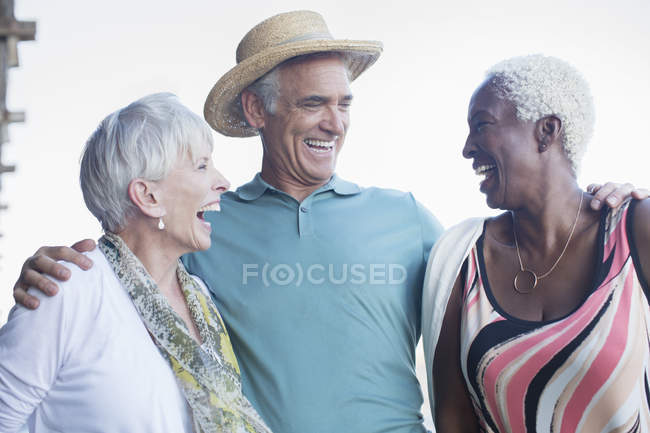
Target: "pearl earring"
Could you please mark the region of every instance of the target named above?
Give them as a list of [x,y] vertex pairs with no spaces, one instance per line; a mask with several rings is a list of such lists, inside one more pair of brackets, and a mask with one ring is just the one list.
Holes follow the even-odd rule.
[[162,217],[160,217],[158,225],[158,229],[160,230],[164,230],[165,226],[164,221],[163,223]]

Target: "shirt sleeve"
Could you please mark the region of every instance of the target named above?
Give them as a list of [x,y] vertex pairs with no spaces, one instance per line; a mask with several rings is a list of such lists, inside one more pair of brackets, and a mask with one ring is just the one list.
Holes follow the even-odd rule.
[[43,399],[54,382],[61,367],[64,354],[65,314],[63,289],[54,297],[49,297],[34,289],[30,289],[30,294],[40,299],[40,307],[35,310],[29,310],[21,306],[14,307],[10,313],[8,321],[0,330],[0,432],[16,432],[24,425],[28,418]]
[[425,264],[428,260],[428,256],[434,244],[440,237],[444,231],[444,228],[434,215],[423,205],[421,203],[414,199],[416,206],[422,233],[423,260]]

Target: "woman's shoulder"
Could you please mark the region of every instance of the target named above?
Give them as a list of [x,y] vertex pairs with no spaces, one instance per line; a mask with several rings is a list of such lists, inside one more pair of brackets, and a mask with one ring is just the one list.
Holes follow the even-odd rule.
[[82,253],[93,261],[93,266],[87,270],[83,270],[73,263],[65,261],[58,261],[69,269],[70,273],[70,277],[65,281],[59,281],[49,278],[58,285],[59,289],[56,295],[50,297],[44,294],[35,288],[29,288],[29,293],[39,298],[42,308],[47,306],[42,304],[55,303],[75,303],[90,304],[100,302],[106,289],[114,281],[116,281],[114,274],[110,269],[107,261],[99,249],[95,248],[93,251]]
[[70,270],[70,277],[66,282],[59,283],[59,286],[76,290],[89,284],[100,283],[105,277],[107,273],[112,273],[110,266],[104,255],[99,248],[96,248],[91,251],[82,253],[93,262],[93,266],[87,270],[82,269],[73,263],[65,261],[58,261]]
[[650,291],[650,199],[636,200],[631,204],[631,220],[627,232],[635,257],[635,261],[640,268],[646,282],[646,286]]
[[482,217],[476,217],[467,219],[449,228],[443,234],[435,243],[430,253],[427,268],[427,275],[430,276],[443,272],[447,272],[463,261],[470,250],[483,231],[484,224],[486,219]]
[[639,227],[645,227],[646,231],[650,232],[650,198],[640,200],[631,200],[631,204],[634,208],[634,215],[636,224],[639,224]]
[[[484,217],[469,218],[461,222],[454,225],[445,231],[435,243],[430,253],[429,258],[428,268],[435,267],[435,263],[443,264],[450,260],[454,261],[456,253],[467,250],[476,240],[482,232],[485,221]],[[453,251],[454,257],[450,256]]]
[[35,328],[46,327],[50,331],[54,332],[58,329],[75,329],[80,332],[97,319],[97,313],[102,307],[102,303],[106,301],[106,295],[109,284],[106,283],[107,276],[105,260],[98,249],[84,254],[93,260],[93,265],[89,270],[85,271],[70,263],[62,261],[71,272],[70,278],[64,282],[52,280],[58,285],[59,289],[55,295],[49,296],[32,287],[27,291],[39,299],[39,306],[34,311],[17,304],[10,312],[9,320],[15,325],[25,321]]
[[495,216],[493,216],[486,218],[485,227],[485,231],[489,236],[489,238],[497,240],[501,243],[511,243],[513,236],[512,216],[511,212],[507,211]]
[[471,217],[453,225],[444,232],[443,235],[446,238],[452,237],[459,234],[472,230],[482,229],[483,225],[491,219],[488,217]]

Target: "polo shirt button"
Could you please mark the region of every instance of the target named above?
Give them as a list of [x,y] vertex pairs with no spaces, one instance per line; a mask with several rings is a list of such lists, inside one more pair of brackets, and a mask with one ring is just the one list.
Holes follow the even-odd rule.
[[302,213],[306,213],[308,212],[308,208],[307,208],[303,206],[302,207],[301,205],[300,210]]

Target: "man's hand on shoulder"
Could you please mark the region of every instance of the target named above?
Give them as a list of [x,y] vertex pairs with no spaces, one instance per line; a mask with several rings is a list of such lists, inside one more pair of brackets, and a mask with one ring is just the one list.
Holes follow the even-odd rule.
[[604,203],[611,208],[616,208],[621,204],[629,197],[630,197],[640,200],[650,197],[650,190],[643,188],[636,188],[630,183],[621,184],[612,182],[608,182],[603,185],[597,184],[590,184],[587,188],[587,192],[594,194],[590,204],[591,208],[595,210],[601,209],[603,204]]
[[50,296],[58,293],[58,286],[45,276],[47,275],[60,281],[66,281],[70,276],[70,270],[57,262],[62,260],[74,263],[82,269],[87,270],[92,266],[93,262],[81,253],[95,249],[95,242],[90,239],[85,239],[74,244],[70,247],[59,246],[53,247],[40,247],[35,254],[27,259],[23,265],[19,278],[14,286],[13,295],[16,303],[31,309],[38,308],[39,302],[37,298],[28,294],[26,289],[33,287]]

